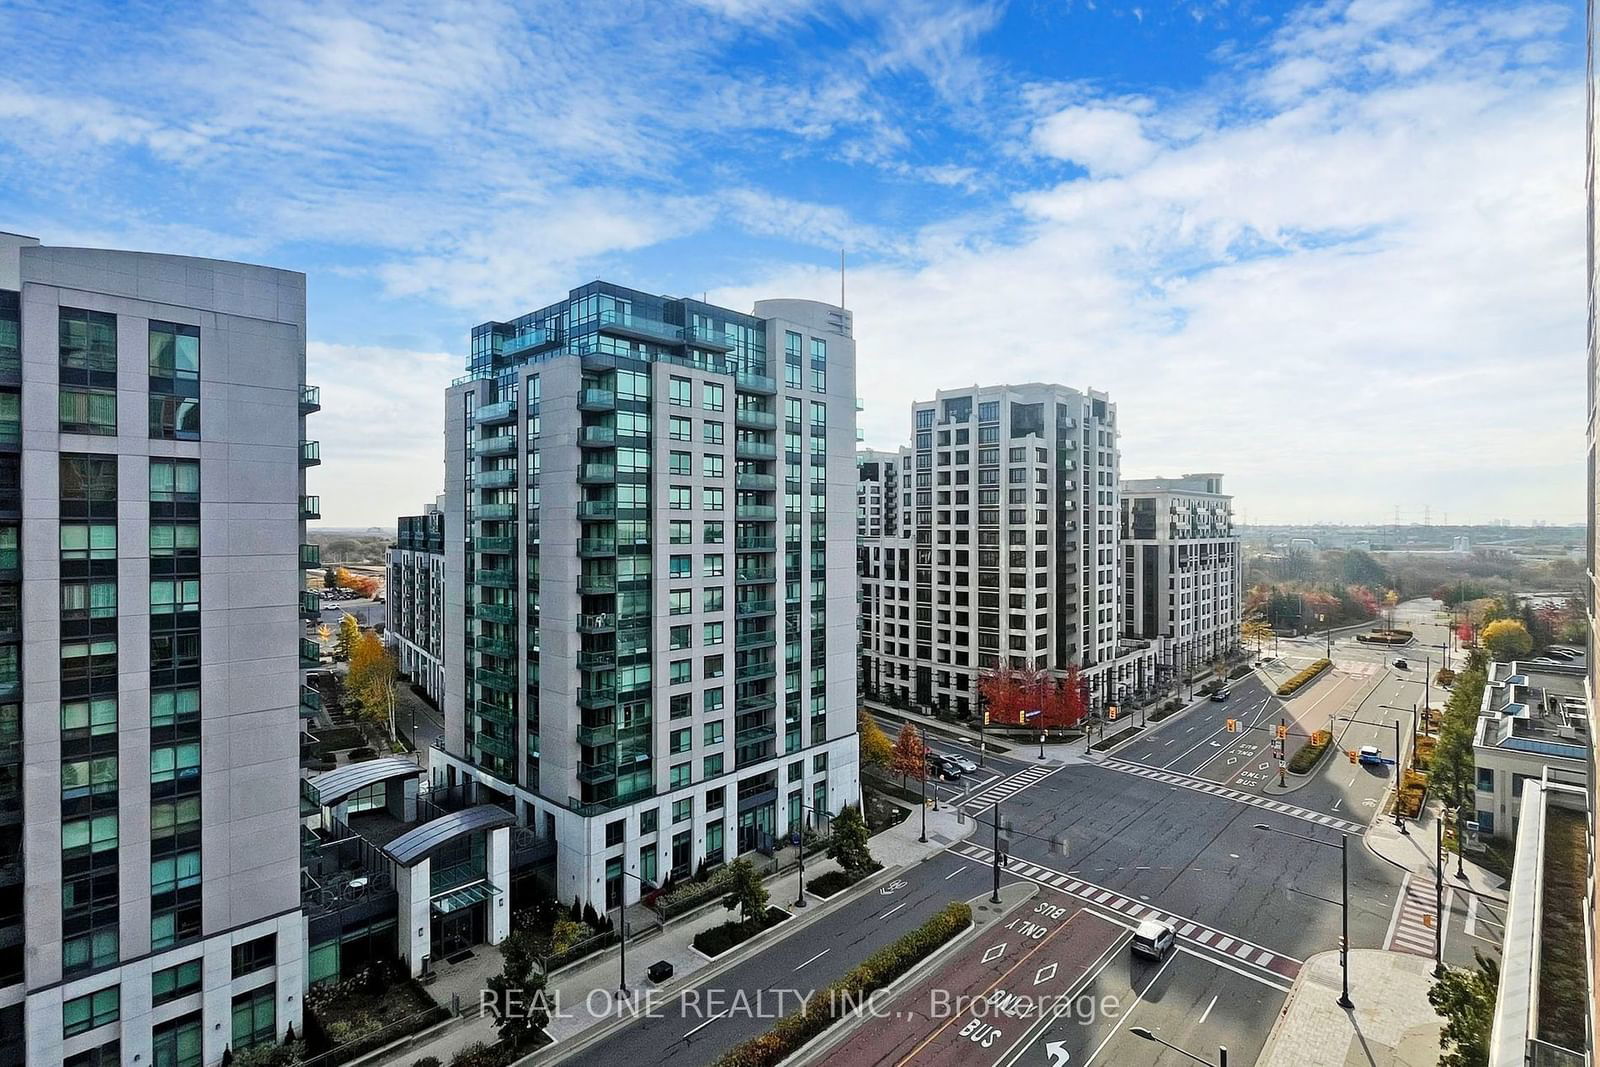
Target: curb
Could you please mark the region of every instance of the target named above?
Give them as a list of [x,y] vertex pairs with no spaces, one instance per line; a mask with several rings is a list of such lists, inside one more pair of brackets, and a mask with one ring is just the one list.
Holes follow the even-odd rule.
[[[888,994],[891,1000],[900,993],[901,987],[929,970],[935,962],[963,947],[980,932],[995,924],[1038,895],[1040,888],[1036,883],[1024,882],[1027,892],[995,917],[980,923],[976,918],[976,904],[974,921],[966,929],[920,961],[877,993]],[[826,1029],[782,1061],[782,1067],[804,1067],[818,1061],[855,1034],[859,1027],[858,1019],[855,1024],[835,1025]],[[988,903],[988,895],[980,895],[983,902]],[[980,898],[968,898],[969,905]]]
[[[654,988],[657,993],[671,991],[675,994],[685,989],[717,977],[745,961],[756,953],[784,940],[807,927],[832,910],[830,903],[855,899],[856,894],[845,892],[826,899],[818,905],[808,906],[807,914],[794,923],[781,923],[776,929],[789,928],[780,936],[767,940],[747,942],[747,952],[729,952],[726,958],[719,958],[706,968],[699,969]],[[619,1032],[636,1021],[632,1015],[626,1013],[606,1020],[563,1042],[553,1042],[514,1062],[518,1065],[541,1063],[560,1063]],[[859,889],[862,894],[877,887],[907,867],[896,864],[889,865],[850,888]],[[538,1058],[548,1053],[545,1059]]]

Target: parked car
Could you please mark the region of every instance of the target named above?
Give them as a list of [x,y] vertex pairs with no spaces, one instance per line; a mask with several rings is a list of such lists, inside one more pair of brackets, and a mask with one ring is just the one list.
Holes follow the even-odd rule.
[[953,765],[962,773],[974,773],[978,768],[976,762],[964,755],[953,753],[942,753],[943,758],[949,763]]
[[940,754],[930,752],[927,756],[927,768],[930,776],[950,781],[958,780],[962,773],[961,769]]
[[1131,951],[1135,954],[1159,960],[1163,959],[1175,948],[1177,934],[1173,926],[1165,922],[1154,920],[1145,920],[1139,924],[1130,945]]
[[1210,699],[1215,702],[1224,702],[1228,700],[1231,694],[1230,689],[1226,687],[1221,687],[1211,693]]
[[1358,762],[1363,765],[1382,765],[1384,760],[1378,747],[1373,745],[1360,746],[1358,753]]

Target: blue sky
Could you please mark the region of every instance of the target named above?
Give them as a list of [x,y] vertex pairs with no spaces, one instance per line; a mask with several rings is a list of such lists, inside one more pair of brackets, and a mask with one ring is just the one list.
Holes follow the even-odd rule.
[[1126,475],[1221,469],[1249,519],[1358,521],[1393,516],[1570,521],[1583,514],[1583,12],[1572,4],[1343,0],[1304,4],[1227,0],[872,0],[842,5],[789,0],[526,3],[38,4],[0,0],[0,226],[58,244],[97,244],[251,260],[306,271],[310,293],[309,378],[325,387],[319,491],[329,525],[381,524],[427,500],[441,476],[441,387],[460,370],[471,325],[524,312],[593,277],[745,307],[758,296],[836,297],[838,249],[847,248],[868,444],[902,443],[913,398],[977,380],[1050,380],[1110,390],[1120,406]]

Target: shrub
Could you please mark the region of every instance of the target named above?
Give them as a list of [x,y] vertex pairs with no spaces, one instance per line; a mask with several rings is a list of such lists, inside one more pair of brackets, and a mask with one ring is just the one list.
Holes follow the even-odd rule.
[[1435,677],[1436,684],[1447,687],[1452,685],[1455,681],[1456,673],[1453,669],[1447,668],[1440,668]]
[[1290,696],[1306,685],[1331,666],[1331,659],[1321,658],[1280,684],[1276,692],[1280,696]]
[[1298,774],[1304,774],[1315,766],[1329,746],[1332,738],[1320,730],[1318,736],[1302,745],[1290,759],[1287,765],[1289,771]]
[[441,1067],[441,1062],[437,1057],[431,1056],[425,1056],[413,1062],[412,1067]]
[[693,946],[699,951],[710,957],[715,957],[752,938],[790,917],[789,913],[777,908],[769,908],[764,916],[754,920],[731,921],[698,933],[693,939]]
[[1251,673],[1250,665],[1242,664],[1234,669],[1229,676],[1230,680],[1238,680],[1247,676]]
[[784,1017],[768,1032],[734,1047],[714,1062],[716,1067],[774,1067],[829,1027],[837,1019],[865,1001],[869,994],[886,986],[971,925],[971,907],[964,902],[954,902],[919,927],[876,952],[843,977],[808,1000],[804,1008]]
[[828,898],[882,869],[881,863],[873,861],[869,869],[853,875],[838,869],[827,872],[808,881],[806,887],[808,891],[819,897]]

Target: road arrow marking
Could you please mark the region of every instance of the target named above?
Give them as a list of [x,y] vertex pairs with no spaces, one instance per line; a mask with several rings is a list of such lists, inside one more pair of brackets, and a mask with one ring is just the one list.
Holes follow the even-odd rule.
[[1045,1050],[1051,1061],[1052,1067],[1064,1067],[1071,1055],[1065,1048],[1063,1042],[1056,1041],[1047,1043]]

